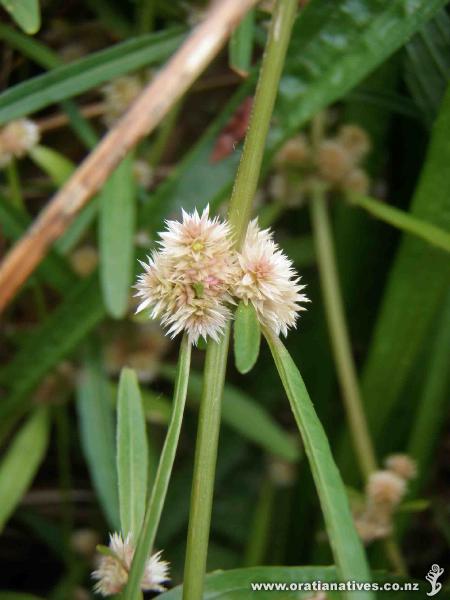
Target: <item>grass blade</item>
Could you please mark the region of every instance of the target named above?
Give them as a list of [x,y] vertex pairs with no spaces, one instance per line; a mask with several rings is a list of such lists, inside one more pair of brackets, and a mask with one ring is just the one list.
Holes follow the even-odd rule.
[[19,84],[7,90],[0,95],[0,124],[22,116],[30,114],[47,106],[78,95],[109,80],[145,66],[165,60],[178,46],[182,39],[179,29],[141,36],[116,45],[110,48],[95,53],[66,65],[57,67],[46,73]]
[[418,237],[430,244],[446,251],[450,253],[450,233],[431,223],[426,222],[395,207],[386,204],[380,201],[361,195],[351,193],[347,198],[350,204],[360,207],[375,217],[405,232]]
[[[375,435],[380,437],[387,419],[400,397],[403,387],[421,348],[426,335],[447,290],[450,279],[450,263],[448,255],[426,244],[415,237],[407,237],[402,241],[391,272],[376,326],[370,350],[363,373],[362,383],[369,422]],[[410,213],[415,218],[428,222],[450,232],[450,180],[447,167],[450,161],[450,87],[445,97],[438,120],[435,124],[424,167],[411,206]]]
[[[363,548],[356,532],[344,485],[334,461],[325,432],[316,414],[301,376],[291,357],[278,337],[268,332],[266,337],[282,382],[290,402],[292,410],[303,440],[323,512],[330,543],[339,573],[339,577],[343,580],[370,581],[370,576]],[[373,598],[372,593],[361,593],[357,598]],[[345,595],[351,600],[353,592]]]
[[29,155],[36,165],[40,167],[50,178],[54,184],[58,187],[62,186],[67,180],[76,168],[74,163],[58,152],[50,148],[41,145],[37,145],[29,151]]
[[118,392],[117,413],[117,468],[121,527],[123,536],[132,533],[135,539],[141,528],[144,516],[147,491],[148,461],[148,451],[144,412],[137,377],[133,370],[124,367],[121,373]]
[[45,454],[49,437],[49,414],[46,408],[41,407],[36,409],[14,438],[0,465],[0,530],[2,530],[5,523],[11,515],[32,481]]
[[146,560],[153,547],[167,493],[178,444],[183,418],[186,398],[191,356],[191,345],[186,335],[182,339],[180,349],[177,376],[175,386],[172,414],[161,455],[149,503],[141,533],[139,537],[129,576],[129,580],[123,595],[124,600],[134,600],[139,592],[139,585],[145,565]]
[[113,414],[113,409],[108,382],[104,377],[98,354],[93,347],[89,347],[86,356],[84,367],[77,391],[77,407],[82,447],[90,473],[93,484],[105,514],[113,531],[119,531],[120,525],[117,479],[115,464],[115,438]]
[[120,318],[124,316],[127,310],[130,290],[134,271],[134,235],[136,215],[136,189],[133,172],[133,155],[129,154],[119,165],[104,185],[100,195],[99,239],[100,257],[100,274],[101,284],[105,305],[110,315],[116,318]]
[[250,10],[246,15],[234,32],[230,39],[229,46],[229,53],[230,67],[240,75],[246,77],[249,73],[252,58],[255,10]]
[[240,373],[244,374],[249,372],[253,367],[259,355],[261,331],[258,319],[254,307],[250,303],[246,305],[242,302],[240,302],[236,311],[234,325],[234,350],[236,367]]
[[35,34],[39,30],[41,23],[41,18],[39,0],[0,0],[4,9],[9,12],[11,16],[20,28],[28,34],[31,35]]

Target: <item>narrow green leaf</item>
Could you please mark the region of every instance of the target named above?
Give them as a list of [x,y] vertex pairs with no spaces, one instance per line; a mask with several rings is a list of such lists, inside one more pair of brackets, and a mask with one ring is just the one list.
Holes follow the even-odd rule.
[[45,454],[49,437],[49,414],[46,408],[41,407],[36,409],[28,420],[16,435],[6,453],[0,465],[0,531],[13,512],[32,481]]
[[90,346],[87,351],[83,370],[78,384],[77,397],[77,407],[82,448],[87,462],[93,484],[101,504],[112,530],[119,531],[120,525],[117,479],[115,464],[115,439],[113,409],[108,382],[104,375],[97,350]]
[[251,303],[245,304],[241,300],[236,311],[234,325],[234,350],[236,367],[240,373],[244,374],[249,372],[255,364],[259,354],[261,333],[259,321],[255,309]]
[[14,20],[26,33],[31,35],[36,33],[39,29],[41,24],[41,20],[39,0],[0,0],[0,2],[7,12],[8,11]]
[[430,244],[446,251],[450,253],[450,233],[433,224],[417,218],[413,215],[374,199],[358,194],[351,193],[347,195],[350,203],[362,208],[375,217],[405,232],[418,237]]
[[165,60],[178,46],[182,39],[179,28],[173,30],[141,36],[100,51],[66,65],[56,67],[47,73],[38,76],[17,85],[7,90],[0,95],[0,124],[22,116],[30,114],[47,106],[78,95],[109,80],[145,66]]
[[[307,600],[314,592],[313,582],[320,581],[327,584],[338,584],[340,580],[338,572],[334,566],[300,566],[296,567],[278,566],[259,566],[254,567],[212,572],[206,576],[203,600],[245,600],[255,597],[259,597],[265,600]],[[387,581],[398,584],[398,589],[394,591],[383,591],[382,596],[383,600],[410,600],[415,595],[410,591],[413,589],[411,580],[374,573],[374,580],[381,584]],[[160,595],[161,600],[182,600],[182,586],[178,586]],[[417,582],[419,589],[423,594],[430,589],[426,581]],[[257,591],[251,587],[256,583],[273,585],[272,589],[268,587]],[[364,593],[355,591],[348,595],[355,600],[359,600]],[[274,584],[285,584],[286,589],[282,590]],[[404,587],[405,582],[411,584],[409,590]],[[337,598],[337,594],[331,592],[329,597]],[[298,584],[303,584],[303,588]]]
[[250,10],[243,19],[231,36],[229,44],[229,53],[230,67],[239,74],[245,77],[249,74],[251,63],[253,47],[254,24],[255,16],[255,10]]
[[74,171],[76,167],[74,163],[58,152],[50,148],[41,145],[37,145],[28,152],[31,158],[50,178],[57,187],[59,187],[63,185]]
[[189,376],[192,346],[185,333],[181,341],[174,392],[172,414],[160,458],[157,471],[144,521],[138,540],[136,550],[131,567],[128,582],[123,594],[123,600],[134,600],[138,597],[142,576],[148,556],[152,551],[166,498],[179,441],[185,406]]
[[121,373],[118,392],[117,413],[117,467],[119,498],[121,529],[124,536],[132,532],[135,539],[141,529],[144,516],[147,491],[148,465],[148,451],[145,422],[142,400],[136,375],[132,369],[124,368]]
[[[378,436],[382,434],[386,422],[399,399],[404,386],[439,307],[444,299],[450,279],[450,263],[448,255],[434,248],[415,237],[407,236],[401,243],[390,274],[362,378],[362,389],[366,404],[369,423],[374,434]],[[413,217],[435,225],[450,233],[450,179],[447,174],[450,161],[450,87],[446,94],[438,119],[435,124],[426,159],[412,202],[410,212]]]
[[[361,542],[356,532],[349,506],[345,488],[333,458],[326,435],[315,411],[299,371],[280,339],[271,333],[267,333],[266,337],[282,382],[290,402],[293,413],[298,426],[309,461],[323,513],[330,543],[341,580],[370,581],[370,574]],[[374,598],[370,592],[360,592],[359,598]],[[354,595],[348,592],[344,595],[350,600]]]
[[136,187],[133,174],[133,155],[129,154],[119,165],[109,178],[103,187],[100,194],[99,240],[100,256],[100,274],[102,290],[106,308],[111,316],[118,318],[123,317],[127,310],[134,269],[134,238],[136,214]]

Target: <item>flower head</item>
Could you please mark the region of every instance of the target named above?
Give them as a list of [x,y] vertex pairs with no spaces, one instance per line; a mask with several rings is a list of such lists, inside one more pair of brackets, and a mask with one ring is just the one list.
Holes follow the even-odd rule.
[[182,221],[166,221],[166,230],[160,234],[159,250],[155,251],[146,263],[141,263],[145,270],[138,278],[136,295],[142,299],[137,312],[150,307],[152,318],[160,318],[162,324],[168,328],[168,333],[173,337],[182,331],[187,331],[191,343],[197,343],[199,337],[207,338],[208,336],[217,341],[230,317],[230,311],[227,305],[232,301],[229,290],[236,273],[236,257],[232,247],[229,225],[216,218],[210,220],[208,206],[200,216],[196,210],[191,214],[182,212]]
[[19,119],[6,124],[0,131],[0,167],[9,163],[13,157],[20,158],[22,157],[39,142],[39,130],[37,125],[32,121],[28,119]]
[[396,474],[387,470],[381,470],[373,472],[369,479],[367,485],[367,496],[369,501],[377,505],[386,505],[392,507],[397,506],[401,501],[406,491],[406,487],[405,480],[400,477]]
[[410,457],[406,454],[397,453],[399,454],[393,454],[387,457],[385,462],[387,470],[391,471],[406,481],[415,478],[417,474],[417,466],[415,461]]
[[115,79],[104,85],[102,88],[106,108],[103,119],[106,125],[109,127],[113,126],[137,97],[143,89],[143,84],[140,78],[136,75],[126,75]]
[[254,307],[261,323],[277,334],[281,332],[286,336],[289,327],[295,327],[299,311],[306,309],[299,303],[309,302],[308,298],[300,292],[305,286],[299,284],[299,278],[290,260],[279,248],[272,238],[272,233],[268,230],[260,230],[255,219],[249,225],[242,250],[238,255],[239,269],[237,279],[233,287],[233,294],[246,304],[250,302]]
[[[93,578],[97,580],[95,587],[95,591],[105,596],[116,594],[122,591],[127,582],[135,549],[130,535],[123,539],[120,534],[115,533],[110,536],[109,548],[112,554],[100,557],[98,567],[92,574]],[[144,573],[140,583],[141,590],[146,591],[163,591],[166,589],[163,584],[169,580],[168,574],[169,564],[165,561],[160,560],[161,552],[158,552],[147,559],[145,566]]]

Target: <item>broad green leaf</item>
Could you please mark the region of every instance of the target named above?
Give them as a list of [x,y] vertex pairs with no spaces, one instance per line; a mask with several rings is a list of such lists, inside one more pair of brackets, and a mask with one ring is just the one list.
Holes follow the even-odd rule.
[[134,239],[136,214],[136,187],[133,172],[133,155],[129,154],[118,166],[101,189],[100,198],[99,235],[100,261],[100,274],[101,284],[105,305],[110,315],[116,318],[120,318],[124,316],[127,310],[134,271]]
[[261,333],[259,321],[255,309],[251,303],[245,304],[241,300],[235,313],[234,330],[234,351],[236,367],[240,373],[244,374],[249,372],[253,367],[258,357],[259,353]]
[[24,401],[29,393],[38,385],[44,375],[68,355],[73,352],[86,335],[105,315],[105,310],[101,302],[97,280],[97,273],[76,285],[57,309],[33,331],[12,361],[0,370],[0,380],[8,386],[9,395],[3,400],[0,406],[0,412],[3,419],[18,409],[26,407]]
[[47,408],[40,407],[35,410],[13,439],[0,464],[0,530],[2,530],[5,523],[14,511],[32,481],[45,454],[49,438],[49,414]]
[[78,95],[109,80],[145,66],[163,61],[177,48],[183,38],[179,29],[141,36],[116,45],[110,48],[95,53],[66,65],[57,67],[46,73],[19,84],[7,90],[0,95],[0,124],[22,116],[28,115],[49,105]]
[[[449,287],[450,277],[450,262],[447,254],[414,237],[408,236],[402,241],[391,270],[368,356],[363,373],[362,388],[367,408],[368,419],[373,432],[377,437],[381,434],[388,418],[395,406],[434,317]],[[450,88],[444,100],[439,117],[435,124],[425,163],[411,205],[410,212],[414,217],[438,226],[443,230],[450,232],[450,180],[447,167],[450,160]]]
[[[329,584],[339,582],[339,574],[334,566],[300,566],[296,567],[280,566],[258,566],[224,571],[218,571],[211,573],[206,576],[203,600],[249,600],[255,597],[265,600],[306,600],[313,597],[314,591],[313,583],[318,581]],[[410,600],[414,596],[412,584],[416,583],[419,587],[420,592],[424,593],[430,589],[426,582],[415,582],[403,578],[374,574],[374,580],[381,584],[385,582],[397,583],[400,589],[395,591],[383,591],[382,598],[386,600]],[[182,585],[160,595],[161,600],[182,600]],[[281,591],[274,585],[272,589],[252,590],[252,584],[286,584],[286,589]],[[348,595],[354,600],[358,600],[364,595],[355,591]],[[328,598],[336,600],[342,596],[332,592],[326,594]],[[411,586],[409,590],[399,591],[407,582]],[[303,592],[297,584],[304,584]]]
[[349,202],[354,205],[359,206],[375,217],[405,232],[418,237],[430,244],[446,251],[450,253],[450,233],[433,224],[417,218],[413,215],[375,199],[358,194],[350,193],[348,197]]
[[251,65],[253,46],[254,27],[255,11],[250,9],[231,36],[229,44],[229,55],[230,67],[242,76],[247,76],[249,72]]
[[124,536],[131,532],[136,537],[141,530],[145,509],[147,490],[148,464],[148,452],[145,421],[142,400],[136,375],[132,369],[124,368],[121,373],[118,392],[117,411],[117,467],[119,498],[121,529]]
[[[287,395],[305,447],[321,506],[331,547],[338,570],[339,576],[343,580],[370,581],[370,574],[362,544],[356,532],[349,506],[346,491],[330,450],[328,439],[317,416],[299,371],[279,338],[269,332],[267,339],[279,374]],[[359,593],[361,598],[373,598],[372,593]],[[352,599],[352,593],[347,593],[345,597]]]
[[426,122],[430,127],[437,114],[444,95],[447,83],[450,77],[450,18],[444,9],[436,14],[414,37],[406,46],[405,73],[405,79],[408,87],[414,99],[421,110]]
[[39,30],[41,23],[39,0],[0,0],[0,1],[5,10],[9,12],[11,16],[23,31],[30,35],[34,34]]
[[[288,432],[284,431],[265,409],[242,391],[230,384],[225,384],[222,406],[222,421],[246,438],[259,446],[267,452],[290,462],[296,462],[300,456],[299,448]],[[188,397],[198,405],[202,391],[202,376],[191,369],[188,388]],[[174,369],[163,365],[161,375],[172,380],[174,379]]]
[[93,484],[105,514],[113,531],[120,531],[120,523],[115,451],[115,440],[113,407],[108,382],[103,372],[97,349],[91,346],[87,352],[77,391],[77,408],[82,449],[85,456]]
[[28,152],[31,158],[50,178],[55,185],[55,186],[59,187],[63,185],[74,171],[76,167],[74,163],[58,152],[50,148],[41,145],[37,145]]
[[[283,76],[280,83],[273,127],[268,141],[266,158],[270,159],[282,143],[292,135],[320,110],[344,96],[379,64],[399,48],[445,4],[445,0],[396,0],[386,3],[375,0],[337,0],[331,4],[328,0],[314,0],[301,12],[294,27]],[[231,188],[239,157],[238,151],[218,163],[211,164],[210,157],[218,134],[244,97],[252,92],[257,74],[253,72],[225,109],[198,143],[157,191],[143,213],[143,221],[151,224],[159,216],[158,205],[169,211],[182,207],[189,210],[196,206],[200,208],[208,203],[215,206],[225,199]]]

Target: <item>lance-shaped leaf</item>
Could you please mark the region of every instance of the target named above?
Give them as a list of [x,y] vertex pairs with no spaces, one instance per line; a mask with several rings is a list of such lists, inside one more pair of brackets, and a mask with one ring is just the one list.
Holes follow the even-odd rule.
[[128,368],[124,368],[121,373],[118,392],[117,413],[117,469],[121,528],[124,536],[131,532],[136,537],[140,531],[144,516],[147,490],[148,468],[148,452],[145,421],[142,400],[136,375],[134,371]]
[[234,350],[236,367],[240,373],[244,374],[249,372],[253,367],[258,357],[260,346],[260,339],[261,335],[260,326],[254,307],[251,303],[245,304],[241,300],[236,311],[234,325]]
[[[288,352],[278,337],[268,332],[266,336],[279,374],[287,395],[304,444],[319,498],[333,555],[338,569],[339,577],[343,580],[370,581],[369,570],[362,545],[355,528],[345,488],[331,453],[329,442],[312,404],[300,373]],[[374,598],[370,592],[360,592],[359,598]],[[350,591],[344,596],[350,600],[354,596]]]

